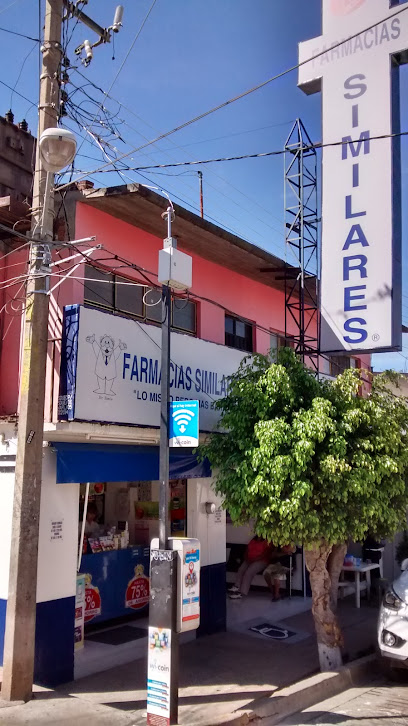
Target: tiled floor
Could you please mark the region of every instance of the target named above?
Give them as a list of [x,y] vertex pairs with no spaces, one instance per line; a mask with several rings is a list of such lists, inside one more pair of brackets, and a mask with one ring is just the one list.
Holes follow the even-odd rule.
[[[75,652],[74,680],[93,674],[104,671],[145,657],[147,652],[147,639],[148,617],[128,623],[129,627],[146,628],[146,637],[117,645],[112,645],[86,640],[83,648]],[[252,621],[257,618],[264,618],[269,622],[277,623],[310,609],[312,601],[308,598],[295,597],[277,602],[272,602],[270,594],[265,592],[255,592],[240,600],[233,601],[227,598],[227,630],[241,632],[247,622]],[[195,631],[183,634],[180,639],[181,644],[195,639]],[[124,625],[112,626],[118,628]],[[112,630],[110,626],[105,630]]]
[[[146,637],[142,638],[118,645],[110,645],[98,642],[86,640],[83,648],[75,652],[74,676],[75,680],[116,666],[124,664],[145,656],[147,651],[147,638],[148,618],[143,618],[127,624],[132,627],[146,628]],[[107,627],[106,630],[111,630],[113,627]],[[124,626],[118,625],[117,629]]]
[[232,600],[227,598],[227,630],[240,629],[241,624],[259,617],[264,618],[273,622],[281,622],[288,618],[311,609],[311,598],[296,597],[286,598],[274,603],[269,592],[254,592],[243,598],[238,600]]

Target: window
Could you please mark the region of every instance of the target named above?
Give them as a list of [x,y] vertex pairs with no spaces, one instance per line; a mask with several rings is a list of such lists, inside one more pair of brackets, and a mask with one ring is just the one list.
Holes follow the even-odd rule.
[[195,333],[196,331],[196,305],[193,301],[175,298],[172,304],[172,327],[184,331]]
[[111,310],[114,306],[114,274],[106,273],[87,264],[85,273],[86,281],[84,285],[84,296],[86,301],[98,306],[105,307]]
[[329,360],[330,364],[330,376],[336,376],[342,373],[347,369],[355,367],[355,359],[349,357],[345,355],[340,355],[336,356],[330,356]]
[[279,349],[283,347],[289,347],[294,348],[293,340],[285,339],[284,335],[277,332],[270,332],[270,347],[271,357],[274,358]]
[[225,344],[230,347],[249,352],[253,352],[253,328],[252,324],[235,317],[225,314]]
[[[121,314],[136,317],[143,321],[160,324],[162,315],[161,304],[161,290],[141,285],[132,284],[131,280],[96,268],[87,264],[85,268],[84,301],[90,305]],[[175,330],[196,335],[197,325],[197,304],[193,301],[178,297],[172,299],[172,326]]]

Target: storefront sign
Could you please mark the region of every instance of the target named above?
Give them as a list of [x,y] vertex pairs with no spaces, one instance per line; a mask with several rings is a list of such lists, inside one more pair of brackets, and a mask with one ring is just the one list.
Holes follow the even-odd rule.
[[140,564],[135,567],[135,576],[129,582],[126,590],[125,607],[135,609],[133,610],[138,610],[148,605],[149,601],[150,588],[149,587],[149,578],[144,573],[144,566]]
[[[59,401],[59,415],[60,419],[110,422],[159,427],[160,422],[161,344],[161,333],[160,328],[81,306],[69,306],[65,310],[61,372],[61,387]],[[237,370],[244,354],[236,350],[185,335],[171,333],[171,361],[170,392],[172,401],[187,401],[199,399],[200,427],[202,431],[211,431],[218,421],[219,413],[214,409],[215,402],[226,395],[228,388],[228,377]]]
[[171,402],[170,406],[169,427],[169,447],[194,447],[198,446],[199,440],[199,400],[194,401]]
[[398,64],[405,62],[408,45],[408,11],[401,12],[405,4],[387,0],[322,0],[323,16],[323,36],[299,44],[299,85],[307,94],[322,90],[323,141],[322,190],[321,351],[329,352],[401,349],[401,185],[399,139],[399,109]]
[[170,723],[170,685],[171,663],[171,630],[167,628],[163,628],[149,627],[148,641],[149,639],[148,662],[147,685],[147,724],[151,726],[168,726]]

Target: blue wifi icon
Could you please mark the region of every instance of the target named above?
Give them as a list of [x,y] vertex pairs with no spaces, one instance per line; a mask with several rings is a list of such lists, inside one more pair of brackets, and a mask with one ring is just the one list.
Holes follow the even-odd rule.
[[178,409],[172,413],[172,416],[181,433],[184,434],[190,421],[195,417],[195,412],[187,409]]

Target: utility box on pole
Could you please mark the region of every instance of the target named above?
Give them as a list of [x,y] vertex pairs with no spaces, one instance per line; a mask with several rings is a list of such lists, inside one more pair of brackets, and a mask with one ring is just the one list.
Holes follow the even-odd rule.
[[163,240],[163,248],[159,252],[158,278],[158,282],[171,288],[182,291],[190,289],[192,285],[192,258],[186,254],[177,249],[177,242],[176,238],[170,236]]

